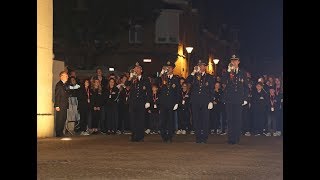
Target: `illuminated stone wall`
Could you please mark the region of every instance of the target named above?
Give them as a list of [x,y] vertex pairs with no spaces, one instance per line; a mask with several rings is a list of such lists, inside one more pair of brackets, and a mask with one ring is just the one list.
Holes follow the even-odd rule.
[[207,64],[208,63],[207,69],[207,73],[208,73],[213,75],[216,69],[214,69],[213,57],[214,56],[210,55],[209,56]]
[[[176,67],[175,66],[174,73],[176,75],[180,75],[178,76],[186,78],[188,75],[188,71],[187,67],[188,67],[187,61],[186,59],[187,57],[184,58],[180,56],[177,57],[179,58],[177,58],[175,63]],[[185,47],[180,43],[178,46],[177,54],[182,55],[184,55],[184,49]]]
[[37,0],[37,137],[52,137],[54,134],[54,122],[52,94],[52,86],[53,48],[53,0]]

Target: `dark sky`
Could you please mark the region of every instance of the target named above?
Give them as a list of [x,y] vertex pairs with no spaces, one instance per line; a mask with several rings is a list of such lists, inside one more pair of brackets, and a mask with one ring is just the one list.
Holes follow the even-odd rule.
[[210,17],[216,11],[221,14],[220,16],[227,25],[238,25],[240,28],[239,36],[241,47],[240,52],[242,56],[269,57],[273,58],[282,56],[283,52],[283,25],[283,0],[243,0],[245,1],[237,0],[207,0],[206,12],[206,16]]

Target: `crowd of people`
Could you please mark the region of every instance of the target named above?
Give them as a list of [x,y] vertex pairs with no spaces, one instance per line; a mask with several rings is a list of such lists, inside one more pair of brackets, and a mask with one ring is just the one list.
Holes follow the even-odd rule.
[[[164,141],[171,141],[172,136],[168,130],[178,135],[195,134],[197,124],[195,114],[201,119],[206,118],[199,115],[203,114],[208,113],[208,123],[201,126],[201,131],[197,134],[203,134],[202,129],[208,129],[208,134],[227,135],[230,130],[227,122],[230,115],[225,103],[225,93],[228,91],[226,87],[228,81],[224,81],[223,77],[227,75],[231,80],[233,76],[226,71],[216,76],[210,75],[212,81],[203,79],[203,85],[201,77],[196,75],[196,66],[194,72],[187,79],[172,74],[167,76],[168,67],[174,67],[168,60],[168,65],[163,67],[159,77],[147,77],[140,85],[141,77],[134,71],[117,75],[112,73],[105,77],[101,68],[96,68],[96,74],[81,80],[77,78],[76,71],[66,72],[61,72],[60,77],[61,81],[58,82],[56,89],[55,107],[57,112],[56,117],[62,119],[57,121],[56,130],[56,136],[60,137],[67,133],[83,135],[91,135],[100,133],[105,135],[126,134],[137,135],[136,130],[143,128],[144,134],[161,134]],[[247,90],[245,102],[242,106],[241,115],[241,134],[247,136],[258,136],[262,135],[269,136],[282,136],[283,98],[282,78],[271,75],[264,75],[260,77],[253,78],[249,72],[245,72],[245,85]],[[212,101],[208,100],[209,103],[207,111],[202,113],[200,105],[199,110],[195,110],[198,98],[192,99],[192,96],[201,94],[201,87],[209,87],[203,93],[212,94]],[[145,95],[146,103],[142,112],[138,107],[140,105],[130,106],[130,100],[135,103],[139,101],[139,93]],[[143,118],[143,125],[136,126],[137,121],[133,120]],[[61,95],[65,100],[67,97],[67,102],[63,102],[66,108],[61,108]],[[203,137],[199,136],[199,142],[206,142],[207,137]],[[195,90],[196,85],[192,82],[199,80],[198,88]],[[137,62],[136,67],[141,68],[142,72],[142,67]],[[68,112],[65,118],[65,116],[62,109]],[[239,83],[243,83],[244,79],[239,79]],[[172,96],[168,95],[172,92]]]

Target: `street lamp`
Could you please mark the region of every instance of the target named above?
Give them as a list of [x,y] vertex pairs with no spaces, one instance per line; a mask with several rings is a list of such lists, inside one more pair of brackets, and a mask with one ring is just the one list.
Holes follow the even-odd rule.
[[193,48],[194,47],[186,47],[187,53],[190,54],[192,52]]
[[[186,50],[188,54],[188,59],[187,59],[187,62],[188,62],[188,71],[190,71],[191,68],[190,68],[191,67],[190,55],[193,49],[193,47],[186,47]],[[189,72],[189,73],[191,73]]]
[[217,76],[217,64],[219,63],[219,59],[214,59],[213,61],[215,65],[215,76]]

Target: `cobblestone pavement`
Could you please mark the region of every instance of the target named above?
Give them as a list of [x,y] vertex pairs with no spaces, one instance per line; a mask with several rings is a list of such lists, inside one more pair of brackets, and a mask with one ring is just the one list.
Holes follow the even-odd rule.
[[176,135],[171,143],[163,143],[159,135],[147,135],[144,142],[129,142],[129,135],[93,135],[89,136],[74,136],[71,141],[63,141],[58,138],[37,139],[37,173],[38,179],[129,179],[229,179],[236,180],[243,179],[247,180],[252,179],[256,180],[269,179],[283,179],[283,137],[267,137],[263,136],[255,137],[248,137],[242,136],[241,141],[239,145],[230,145],[226,144],[227,136],[209,135],[208,144],[195,144],[195,135]]

